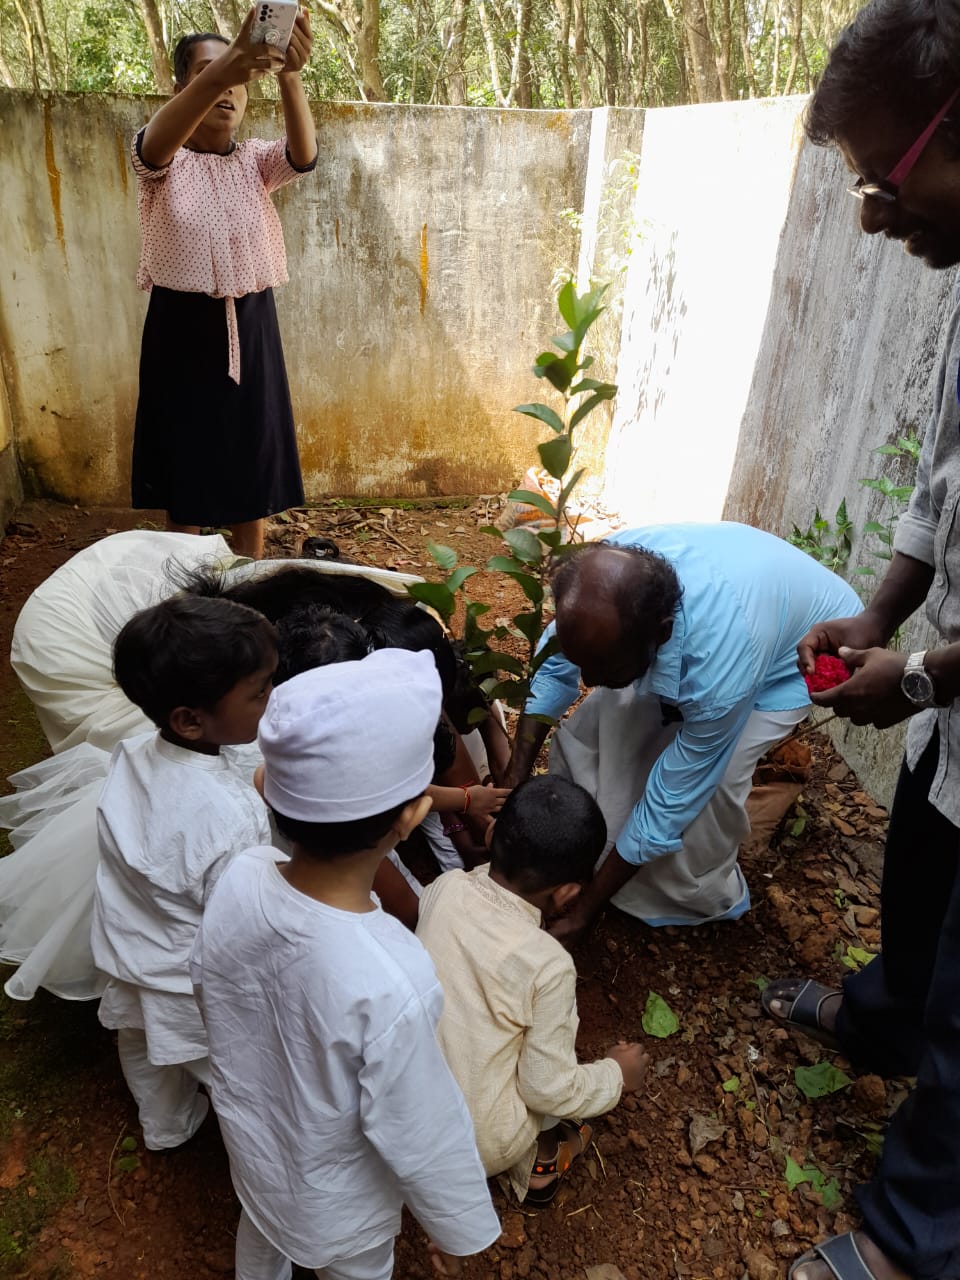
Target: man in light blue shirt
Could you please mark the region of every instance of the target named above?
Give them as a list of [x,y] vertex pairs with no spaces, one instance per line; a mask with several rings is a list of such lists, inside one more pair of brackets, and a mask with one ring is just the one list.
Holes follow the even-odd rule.
[[575,942],[613,893],[617,905],[653,925],[690,924],[738,917],[749,908],[749,893],[737,863],[738,847],[750,831],[745,806],[757,760],[806,716],[810,698],[797,667],[796,644],[818,620],[859,612],[862,604],[850,586],[802,552],[770,534],[736,523],[649,526],[623,532],[602,543],[585,545],[562,560],[553,580],[557,620],[545,633],[544,644],[555,631],[560,649],[538,669],[517,733],[509,781],[516,783],[528,774],[548,729],[541,716],[558,720],[579,696],[580,684],[599,687],[558,730],[551,748],[550,767],[571,777],[595,794],[616,842],[574,914],[560,921],[553,931],[567,943]]

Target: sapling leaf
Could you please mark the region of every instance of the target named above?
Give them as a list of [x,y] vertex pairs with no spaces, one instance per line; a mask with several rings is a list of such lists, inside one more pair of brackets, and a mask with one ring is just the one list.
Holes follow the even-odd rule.
[[650,990],[641,1022],[643,1029],[647,1034],[660,1038],[665,1038],[675,1033],[679,1027],[679,1020],[661,996]]
[[536,564],[543,559],[543,549],[539,540],[533,532],[522,527],[518,527],[504,532],[504,539],[510,547],[516,557],[527,564]]
[[426,547],[428,553],[438,566],[447,573],[453,570],[457,563],[457,554],[453,549],[444,545],[428,541]]
[[562,534],[559,529],[554,528],[547,530],[539,530],[536,535],[542,543],[552,552],[556,552],[562,541]]
[[807,1098],[812,1099],[823,1097],[848,1087],[852,1082],[850,1077],[827,1060],[812,1066],[799,1066],[794,1069],[795,1083]]
[[576,326],[578,319],[577,295],[572,280],[568,280],[560,289],[557,299],[558,308],[563,319],[571,330]]
[[559,357],[549,365],[544,366],[543,374],[555,389],[562,393],[566,392],[578,368],[575,354],[569,354],[563,357]]
[[577,408],[570,419],[569,428],[571,431],[601,403],[611,398],[611,397],[594,393]]
[[606,393],[603,398],[613,398],[617,391],[617,385],[593,379],[583,378],[576,385],[571,387],[570,394],[575,395],[585,392],[590,391],[602,392]]
[[740,1078],[736,1074],[724,1081],[722,1085],[722,1090],[727,1093],[736,1093],[739,1091],[740,1083]]
[[535,606],[541,605],[544,593],[542,583],[530,573],[513,572],[509,575],[520,586],[528,600]]
[[560,435],[553,439],[541,444],[537,447],[541,462],[550,475],[559,480],[563,478],[569,466],[571,454],[571,441],[569,435]]
[[138,1146],[137,1141],[133,1136],[126,1136],[119,1145],[119,1150],[125,1153],[134,1152],[136,1151]]
[[552,502],[543,494],[524,489],[516,489],[507,494],[508,501],[533,506],[551,519],[556,519],[556,512]]
[[488,651],[472,664],[472,673],[477,676],[505,671],[520,676],[525,675],[525,669],[523,663],[511,654],[500,651]]
[[459,567],[449,576],[444,584],[451,593],[458,591],[466,580],[478,571],[475,567]]
[[561,351],[567,354],[574,353],[580,344],[577,339],[577,335],[575,331],[571,331],[556,336],[550,340]]
[[488,709],[481,707],[474,707],[467,713],[467,724],[474,726],[478,726],[486,720],[489,714]]
[[579,482],[585,472],[585,468],[578,468],[570,479],[561,491],[558,500],[558,507],[564,507],[566,504],[573,490]]
[[137,1170],[140,1166],[140,1160],[138,1156],[133,1154],[123,1156],[116,1160],[114,1166],[117,1171],[124,1173],[128,1173]]
[[854,971],[858,971],[864,967],[875,958],[875,954],[849,944],[841,958],[842,963],[848,968]]
[[540,620],[534,612],[528,613],[519,613],[513,617],[514,624],[525,637],[531,645],[534,645],[539,637],[541,626]]
[[540,403],[527,403],[514,406],[514,411],[541,421],[547,425],[558,434],[564,432],[564,425],[562,420],[554,410],[548,406]]
[[555,633],[549,639],[537,652],[531,661],[530,666],[531,675],[535,674],[542,664],[557,653],[559,652],[559,641]]
[[496,555],[487,562],[486,571],[491,572],[501,572],[505,573],[524,572],[526,567],[523,563],[512,556],[500,555]]
[[442,583],[425,582],[412,584],[407,587],[408,594],[418,601],[426,604],[437,611],[445,621],[449,620],[455,610],[455,599],[451,591]]

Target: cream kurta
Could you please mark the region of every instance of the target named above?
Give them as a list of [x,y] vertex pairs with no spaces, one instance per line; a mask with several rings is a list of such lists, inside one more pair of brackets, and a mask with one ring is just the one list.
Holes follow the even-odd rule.
[[514,1191],[521,1200],[526,1195],[543,1118],[581,1118],[603,1114],[619,1102],[623,1076],[617,1063],[609,1057],[587,1065],[578,1064],[575,1047],[578,1024],[574,961],[559,943],[541,928],[540,910],[490,879],[487,866],[469,872],[449,871],[423,890],[417,933],[431,955],[445,996],[438,1034],[445,1056],[464,1094],[475,1125],[479,1152],[488,1175],[508,1171]]

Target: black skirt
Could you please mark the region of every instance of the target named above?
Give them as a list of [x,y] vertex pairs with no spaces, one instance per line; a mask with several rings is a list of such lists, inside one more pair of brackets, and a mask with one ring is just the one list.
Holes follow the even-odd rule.
[[176,524],[222,527],[247,522],[302,504],[304,498],[289,391],[272,289],[235,299],[240,351],[240,384],[229,379],[226,300],[155,287],[151,291],[141,347],[139,391],[132,465],[132,507],[164,509]]

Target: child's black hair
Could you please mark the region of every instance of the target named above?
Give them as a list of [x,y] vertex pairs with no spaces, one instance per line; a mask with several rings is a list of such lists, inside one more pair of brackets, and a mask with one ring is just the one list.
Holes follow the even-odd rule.
[[444,703],[453,694],[457,677],[456,661],[452,646],[441,625],[433,616],[410,601],[390,596],[387,600],[364,612],[361,620],[369,632],[374,649],[395,648],[413,651],[427,650],[433,655],[440,678]]
[[522,893],[536,893],[566,883],[588,881],[607,840],[606,824],[597,802],[583,787],[559,777],[547,775],[530,779],[513,790],[496,819],[490,845],[491,867]]
[[320,823],[290,818],[272,809],[278,830],[288,840],[299,845],[305,853],[319,861],[331,861],[371,849],[385,837],[399,818],[409,800],[378,814],[349,821]]
[[314,668],[341,662],[359,660],[368,654],[370,647],[368,636],[363,627],[346,615],[324,605],[309,603],[299,606],[278,621],[279,655],[274,684],[278,685],[298,674]]
[[273,662],[278,641],[274,628],[260,613],[230,601],[179,596],[170,598],[131,617],[121,630],[114,644],[114,675],[123,692],[160,728],[167,728],[171,712],[178,707],[212,709],[239,681]]
[[453,767],[456,757],[456,742],[453,731],[445,717],[442,714],[436,728],[433,741],[433,762],[434,768],[433,781],[437,782],[442,774]]
[[166,569],[167,576],[177,587],[194,595],[229,599],[257,610],[275,624],[298,608],[310,604],[324,605],[362,623],[363,614],[394,598],[385,587],[360,575],[325,572],[321,567],[291,566],[262,574],[247,576],[231,581],[214,569],[190,570],[173,562]]
[[176,44],[173,55],[173,66],[175,82],[181,86],[186,84],[193,55],[192,51],[195,45],[208,41],[217,41],[229,46],[230,41],[220,33],[204,32],[197,32],[182,36]]

